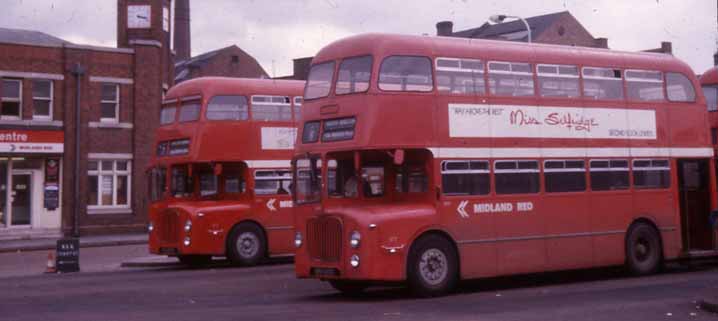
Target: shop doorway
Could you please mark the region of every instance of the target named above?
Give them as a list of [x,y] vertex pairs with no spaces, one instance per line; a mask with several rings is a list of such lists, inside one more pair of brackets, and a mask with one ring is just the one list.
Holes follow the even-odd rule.
[[29,225],[31,224],[32,204],[32,172],[13,172],[11,183],[11,191],[12,207],[10,213],[11,226],[18,226]]

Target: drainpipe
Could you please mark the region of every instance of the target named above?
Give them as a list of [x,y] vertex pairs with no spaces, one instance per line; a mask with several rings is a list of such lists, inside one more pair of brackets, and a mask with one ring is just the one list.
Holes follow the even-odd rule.
[[76,89],[75,112],[75,148],[74,171],[75,172],[74,179],[74,206],[73,227],[72,231],[73,237],[79,237],[79,219],[81,207],[80,204],[80,179],[81,175],[80,171],[81,139],[81,79],[85,72],[85,68],[80,65],[80,63],[76,63],[71,72],[76,77]]

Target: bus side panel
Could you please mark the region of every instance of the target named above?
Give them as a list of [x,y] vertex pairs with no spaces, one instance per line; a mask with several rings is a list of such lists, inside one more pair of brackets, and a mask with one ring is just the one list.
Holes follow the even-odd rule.
[[588,214],[589,214],[592,237],[593,251],[593,262],[594,266],[604,266],[622,264],[625,258],[625,234],[627,227],[630,223],[630,219],[633,215],[633,204],[631,190],[620,190],[618,191],[593,191],[589,197],[589,205]]
[[[675,195],[676,184],[676,180],[672,178],[671,187],[673,189],[634,190],[634,212],[633,217],[647,217],[652,219],[664,236],[668,233],[678,234],[680,229],[676,219],[679,215],[679,210],[676,206],[677,202]],[[663,238],[664,255],[668,258],[676,257],[676,246],[680,247],[679,238],[671,237],[667,238]],[[675,173],[672,173],[671,177],[676,177]]]
[[[462,278],[471,278],[488,277],[497,275],[497,262],[496,243],[489,240],[495,239],[494,216],[490,214],[475,214],[472,207],[474,203],[481,202],[482,197],[470,196],[458,198],[447,198],[441,201],[440,209],[442,217],[441,225],[450,227],[452,233],[456,238],[460,258]],[[467,217],[462,217],[460,213],[466,213]]]
[[496,236],[497,237],[498,269],[500,275],[537,272],[546,270],[547,263],[546,250],[546,240],[542,236],[546,235],[545,228],[546,220],[544,216],[546,212],[540,196],[517,196],[513,195],[509,197],[498,196],[493,199],[493,203],[510,203],[514,204],[530,202],[533,204],[533,210],[528,212],[490,213],[481,215],[494,215]]
[[591,237],[584,234],[590,231],[588,212],[588,197],[586,192],[578,192],[576,193],[568,193],[546,194],[542,200],[543,216],[546,222],[547,246],[548,264],[547,268],[551,270],[569,269],[587,267],[592,265],[592,246]]
[[279,255],[293,253],[293,235],[294,231],[293,226],[292,207],[288,205],[292,197],[289,195],[279,195],[273,194],[271,195],[256,195],[253,203],[252,215],[257,222],[261,225],[266,234],[268,245],[267,250],[269,255]]

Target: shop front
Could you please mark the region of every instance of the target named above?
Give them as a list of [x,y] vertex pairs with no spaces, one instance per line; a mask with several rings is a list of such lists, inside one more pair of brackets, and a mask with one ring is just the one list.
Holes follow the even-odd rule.
[[42,130],[0,130],[0,239],[9,239],[21,237],[55,237],[61,235],[61,201],[62,181],[61,174],[62,158],[64,150],[64,131]]

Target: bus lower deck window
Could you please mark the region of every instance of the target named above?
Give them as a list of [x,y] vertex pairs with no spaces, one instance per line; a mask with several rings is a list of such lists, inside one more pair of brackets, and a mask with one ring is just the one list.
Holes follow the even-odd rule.
[[570,192],[585,191],[586,187],[585,165],[583,160],[552,160],[544,162],[545,188],[546,192]]
[[641,159],[633,161],[633,175],[634,187],[644,189],[657,188],[666,188],[670,187],[670,165],[668,160],[654,159]]
[[629,188],[629,175],[628,160],[590,160],[589,164],[590,170],[591,186],[591,190],[596,191],[625,190]]
[[521,160],[519,161],[497,161],[494,163],[495,189],[497,194],[516,194],[539,193],[539,172],[538,161],[530,160]]
[[490,191],[490,178],[488,161],[482,161],[478,160],[470,161],[460,161],[446,161],[442,162],[442,189],[444,194],[451,195],[487,195]]

